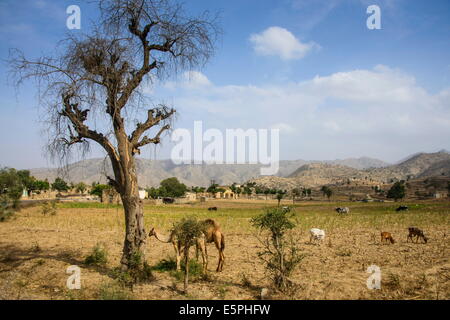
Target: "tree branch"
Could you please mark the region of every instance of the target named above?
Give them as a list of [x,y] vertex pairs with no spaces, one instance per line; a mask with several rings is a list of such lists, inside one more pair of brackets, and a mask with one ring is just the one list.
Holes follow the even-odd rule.
[[165,125],[165,126],[161,128],[157,134],[152,138],[147,138],[149,137],[145,136],[137,143],[133,144],[133,149],[138,149],[146,145],[151,143],[155,144],[159,144],[160,142],[160,137],[163,132],[170,129],[170,125]]
[[146,121],[143,123],[138,123],[135,129],[130,138],[130,142],[135,145],[139,142],[138,141],[144,132],[148,130],[154,126],[159,125],[161,121],[163,121],[171,117],[176,111],[175,109],[169,109],[164,105],[160,108],[152,109],[148,110],[148,115]]
[[116,151],[114,147],[111,143],[103,134],[91,129],[83,123],[86,121],[89,109],[84,110],[80,110],[77,103],[71,103],[70,100],[75,95],[72,93],[67,93],[62,95],[62,97],[64,108],[60,113],[60,115],[68,118],[73,126],[78,135],[79,136],[74,136],[69,127],[71,137],[71,141],[66,141],[70,144],[81,142],[83,138],[85,138],[93,140],[100,144],[105,150],[117,160],[119,159]]

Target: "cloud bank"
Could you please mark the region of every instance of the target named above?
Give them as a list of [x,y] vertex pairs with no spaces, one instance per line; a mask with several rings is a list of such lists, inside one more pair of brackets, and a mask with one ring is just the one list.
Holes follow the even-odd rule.
[[185,81],[171,84],[168,94],[174,96],[174,105],[196,113],[208,126],[208,121],[214,125],[220,124],[223,128],[279,128],[283,147],[282,158],[329,158],[354,155],[382,156],[388,154],[391,161],[410,152],[448,146],[447,138],[450,134],[450,87],[433,95],[417,84],[414,77],[397,69],[381,65],[369,70],[354,70],[316,77],[302,82],[292,82],[281,85],[256,86],[252,85],[215,85],[204,75],[196,72],[191,85]]

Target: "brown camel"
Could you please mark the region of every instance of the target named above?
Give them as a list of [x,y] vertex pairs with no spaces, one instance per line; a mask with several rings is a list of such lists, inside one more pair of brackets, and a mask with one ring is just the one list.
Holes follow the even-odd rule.
[[[206,244],[214,242],[219,253],[219,260],[218,265],[216,271],[218,272],[222,271],[225,257],[223,252],[225,247],[225,243],[224,236],[221,231],[218,223],[211,219],[208,219],[201,222],[203,225],[203,232],[202,236],[196,239],[196,246],[197,260],[200,251],[202,255],[203,267],[204,272],[208,271],[207,270],[208,258]],[[163,235],[153,228],[152,228],[149,234],[150,237],[153,236],[158,240],[165,243],[172,243],[176,254],[176,258],[177,270],[180,270],[180,263],[181,259],[182,247],[181,241],[178,240],[173,231],[167,236]]]
[[[164,243],[172,243],[174,249],[176,254],[176,269],[177,271],[181,270],[180,261],[181,263],[181,254],[184,248],[180,240],[179,241],[173,231],[168,235],[164,235],[160,233],[154,228],[152,228],[149,233],[149,237],[154,236],[158,240]],[[202,237],[197,238],[195,242],[196,246],[197,258],[198,260],[198,251],[200,250],[202,257],[203,267],[203,271],[206,272],[207,268],[207,258],[205,240],[204,234],[200,236]]]

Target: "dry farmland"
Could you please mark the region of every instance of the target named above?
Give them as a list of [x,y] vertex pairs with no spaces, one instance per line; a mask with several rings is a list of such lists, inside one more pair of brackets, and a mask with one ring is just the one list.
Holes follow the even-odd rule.
[[[24,209],[16,214],[16,218],[0,224],[0,299],[192,299],[258,299],[261,289],[270,285],[257,254],[261,247],[249,220],[263,211],[264,207],[277,205],[275,202],[250,201],[213,201],[189,205],[145,206],[146,229],[154,226],[162,232],[167,232],[175,221],[189,215],[201,219],[209,217],[219,222],[226,237],[225,262],[223,273],[215,273],[218,256],[213,244],[208,244],[209,262],[209,279],[194,277],[189,295],[182,295],[182,278],[172,269],[174,253],[171,245],[158,242],[154,237],[146,243],[146,259],[153,268],[154,280],[125,289],[118,285],[113,271],[119,264],[124,233],[122,207],[101,204],[59,203],[57,215],[43,215],[39,206]],[[305,256],[292,278],[296,289],[288,296],[274,293],[272,298],[283,299],[450,299],[450,256],[449,252],[450,234],[450,202],[426,202],[406,203],[411,209],[405,212],[395,212],[396,203],[354,203],[308,202],[296,204],[294,211],[298,225],[293,232]],[[96,244],[102,244],[109,255],[105,266],[84,265],[84,260]],[[380,266],[382,274],[381,290],[369,290],[365,284],[369,275],[366,271],[371,264]],[[68,290],[66,268],[71,265],[78,265],[81,269],[81,290]],[[406,243],[408,226],[416,226],[424,230],[429,239],[427,244]],[[327,237],[320,245],[310,243],[308,230],[313,227],[324,229]],[[380,231],[392,232],[396,244],[380,244]],[[333,209],[337,206],[348,206],[351,210],[349,215],[341,217]],[[218,212],[207,211],[208,206],[218,206]]]

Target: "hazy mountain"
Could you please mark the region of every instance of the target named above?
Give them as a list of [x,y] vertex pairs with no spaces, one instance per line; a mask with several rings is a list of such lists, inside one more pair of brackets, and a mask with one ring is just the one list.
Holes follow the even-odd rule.
[[427,169],[420,173],[417,177],[420,178],[424,178],[442,176],[450,176],[450,159],[446,160],[445,160],[437,162],[433,164]]
[[422,154],[438,154],[443,153],[450,154],[450,152],[449,151],[445,149],[441,149],[435,153],[431,153],[421,152],[414,153],[404,158],[403,158],[395,163],[393,164],[400,164],[405,162]]
[[301,167],[289,176],[288,178],[291,178],[297,181],[297,184],[313,186],[320,185],[335,183],[339,182],[343,182],[351,178],[356,178],[361,179],[364,174],[364,171],[353,168],[346,166],[336,164],[320,163],[314,163],[310,164],[307,164]]
[[[187,185],[204,186],[208,186],[211,180],[215,180],[219,184],[227,185],[234,182],[241,183],[259,177],[261,165],[257,164],[221,165],[216,164],[210,165],[176,165],[170,160],[151,160],[138,158],[137,163],[139,182],[141,186],[158,186],[161,180],[174,176]],[[52,182],[56,177],[60,176],[71,182],[78,182],[82,181],[86,183],[98,182],[105,183],[106,181],[105,175],[112,175],[112,170],[109,161],[102,159],[90,159],[77,162],[70,165],[65,170],[57,169],[49,169],[43,168],[35,169],[31,169],[31,174],[40,179],[47,179]],[[360,169],[372,167],[381,167],[389,164],[380,160],[364,157],[357,159],[354,158],[341,160],[321,161],[318,163],[337,164],[341,165],[345,164],[349,167]],[[306,164],[315,163],[315,161],[295,160],[281,160],[280,167],[277,177],[286,177],[290,175],[300,167]]]
[[324,161],[326,163],[334,165],[340,165],[349,167],[362,170],[364,169],[373,168],[380,168],[385,167],[390,165],[390,164],[381,160],[376,159],[367,157],[363,157],[359,158],[351,158],[342,160]]
[[449,165],[446,161],[450,160],[450,154],[446,152],[438,152],[434,153],[419,153],[398,164],[383,168],[368,170],[371,175],[382,181],[388,181],[391,179],[404,179],[422,177],[428,177],[436,175],[432,172],[437,169],[428,170],[433,166],[439,165],[442,170],[446,170],[441,166]]
[[306,164],[302,166],[285,178],[263,177],[251,180],[261,185],[272,188],[275,183],[285,188],[291,186],[302,186],[315,187],[330,184],[344,184],[350,180],[357,182],[360,181],[366,184],[389,183],[392,179],[397,180],[405,180],[417,178],[424,178],[440,176],[450,176],[450,154],[444,150],[436,153],[419,153],[398,164],[380,168],[371,168],[362,170],[343,165],[326,163],[318,163]]

